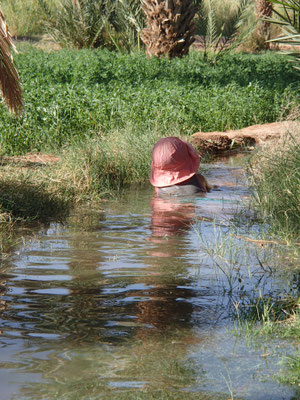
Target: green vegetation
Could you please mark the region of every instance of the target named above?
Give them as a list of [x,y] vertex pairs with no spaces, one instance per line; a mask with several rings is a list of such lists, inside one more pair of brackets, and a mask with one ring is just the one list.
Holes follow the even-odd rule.
[[298,132],[294,132],[283,139],[283,143],[279,144],[274,148],[262,149],[254,158],[252,162],[251,173],[251,179],[254,195],[253,197],[254,205],[259,215],[263,218],[265,223],[269,225],[271,231],[276,235],[285,238],[292,236],[297,237],[300,232],[300,209],[299,205],[300,191],[300,145]]
[[[106,47],[119,49],[119,54],[104,50],[65,50],[47,53],[27,45],[20,46],[21,52],[15,57],[23,84],[25,108],[23,116],[15,118],[1,104],[0,113],[1,145],[0,154],[3,158],[0,177],[0,249],[4,250],[4,243],[12,240],[15,221],[32,220],[46,221],[50,219],[64,217],[74,205],[86,202],[96,202],[106,197],[118,194],[129,184],[143,182],[148,179],[152,145],[163,135],[189,135],[197,131],[237,129],[257,123],[273,122],[289,115],[299,105],[299,74],[285,58],[277,54],[250,55],[222,53],[222,58],[214,67],[205,61],[218,56],[219,37],[216,33],[210,40],[217,53],[193,52],[181,59],[148,59],[140,52],[124,55],[123,50],[130,51],[138,40],[142,25],[130,27],[126,34],[123,28],[110,21],[96,20],[92,28],[93,43],[90,33],[82,45],[68,28],[76,29],[76,25],[66,24],[67,34],[59,42],[70,45],[70,37],[77,39],[76,47]],[[207,252],[217,268],[218,277],[224,284],[226,294],[233,300],[237,291],[242,303],[234,302],[236,315],[244,328],[257,335],[282,337],[292,341],[300,332],[299,299],[292,295],[256,296],[262,275],[255,277],[250,268],[254,264],[265,272],[270,267],[263,263],[257,250],[257,259],[253,260],[253,251],[246,250],[243,242],[238,248],[235,237],[229,235],[219,246],[212,247],[211,241],[205,243]],[[299,190],[300,186],[300,158],[298,132],[293,132],[274,149],[265,149],[257,153],[251,164],[251,183],[254,195],[254,205],[262,223],[269,227],[268,233],[288,242],[295,241],[300,230]],[[11,24],[13,34],[40,34],[44,28],[32,17],[37,15],[37,3],[27,0],[27,12],[22,20],[23,8],[16,8],[21,4],[10,1],[4,2]],[[57,164],[27,167],[6,157],[38,151],[55,153],[61,159]],[[286,357],[284,363],[285,374],[277,378],[284,383],[299,385],[299,355]],[[247,285],[252,277],[257,278],[256,294],[251,297]],[[100,29],[102,42],[95,36]],[[87,18],[85,30],[91,26]],[[57,13],[51,21],[58,22]],[[152,394],[145,394],[144,398],[152,398]],[[299,253],[297,248],[294,253],[296,259]],[[169,398],[169,393],[163,393],[164,398]],[[110,17],[116,10],[110,10]],[[75,3],[69,0],[70,7]],[[126,2],[120,3],[126,8]]]
[[53,4],[47,0],[37,0],[41,12],[43,16],[43,24],[45,29],[55,41],[64,47],[71,48],[105,48],[123,51],[129,51],[138,46],[139,38],[139,33],[143,26],[144,16],[138,0],[132,1],[123,0],[119,1],[79,0],[81,1],[67,0],[58,0]]
[[115,130],[134,130],[137,138],[144,133],[154,129],[163,136],[172,133],[188,135],[201,130],[206,131],[234,129],[257,123],[272,122],[286,115],[299,101],[299,82],[297,73],[284,58],[275,54],[268,54],[259,56],[235,54],[224,57],[220,63],[213,68],[203,61],[203,55],[195,52],[182,59],[171,60],[161,59],[148,59],[142,54],[122,55],[106,51],[70,50],[48,53],[27,47],[16,59],[24,89],[25,111],[23,117],[16,119],[1,108],[1,153],[8,155],[24,153],[30,151],[54,151],[62,146],[80,142],[85,138],[111,134]]
[[300,352],[299,340],[300,324],[300,315],[299,311],[300,303],[300,298],[290,297],[273,299],[269,298],[259,298],[245,309],[239,308],[237,310],[238,326],[240,327],[235,331],[238,336],[242,335],[258,345],[262,343],[266,346],[269,340],[278,338],[282,343],[289,343],[290,349],[287,354],[282,356],[280,362],[281,367],[280,372],[273,378],[282,383],[298,387],[300,384]]
[[[200,275],[202,266],[210,265],[217,283],[222,289],[224,297],[228,296],[228,311],[235,322],[234,333],[239,337],[246,338],[250,346],[258,347],[262,345],[264,352],[272,354],[275,350],[270,344],[278,341],[289,350],[279,355],[281,372],[273,378],[283,383],[298,386],[300,382],[299,355],[300,310],[299,261],[299,246],[293,244],[291,235],[287,243],[287,235],[280,237],[270,239],[264,220],[251,220],[250,215],[243,219],[243,213],[232,223],[226,224],[223,220],[221,226],[214,226],[213,234],[207,234],[201,222],[194,225],[200,240]],[[271,282],[281,282],[280,287],[274,288]]]
[[275,25],[279,25],[281,27],[282,33],[280,36],[273,39],[270,41],[291,46],[293,46],[293,51],[289,54],[295,57],[294,61],[296,62],[295,68],[300,69],[300,57],[299,53],[300,39],[300,5],[299,1],[295,0],[269,0],[273,3],[282,7],[278,10],[274,9],[275,18],[271,18],[265,19]]
[[299,99],[299,85],[297,73],[283,57],[275,54],[267,54],[258,56],[235,54],[224,57],[220,63],[213,67],[204,62],[203,55],[195,52],[181,59],[147,59],[143,54],[123,55],[101,50],[65,50],[47,53],[24,44],[16,58],[24,88],[25,110],[21,117],[15,118],[1,105],[1,156],[8,156],[40,151],[54,153],[62,159],[58,164],[41,168],[25,168],[8,165],[1,172],[2,191],[1,200],[1,210],[15,218],[28,218],[46,219],[59,216],[56,211],[64,214],[71,205],[85,201],[95,201],[118,192],[127,184],[148,180],[152,146],[157,139],[165,135],[191,134],[200,130],[207,131],[240,128],[251,124],[274,121],[294,108]]
[[[85,47],[103,47],[123,52],[130,52],[142,47],[141,35],[146,23],[145,13],[141,9],[141,3],[137,0],[98,1],[89,0],[2,0],[1,5],[8,22],[11,32],[15,36],[40,36],[46,33],[50,34],[55,41],[63,46],[80,48]],[[194,2],[195,8],[195,33],[202,37],[205,30],[206,42],[211,48],[209,41],[214,37],[227,37],[225,45],[241,43],[256,24],[255,2],[248,0],[204,0],[200,2]],[[248,50],[258,51],[266,48],[264,37],[255,37],[249,36],[245,45]],[[269,36],[273,38],[277,36],[279,29],[271,27]],[[209,18],[209,30],[204,29],[202,22],[206,25]],[[242,16],[237,9],[244,9]],[[152,1],[148,2],[152,9]],[[166,23],[163,18],[161,23]],[[155,12],[152,18],[156,18]]]
[[257,24],[256,20],[250,22],[249,17],[251,14],[250,10],[253,4],[247,0],[241,0],[240,2],[226,1],[221,3],[210,0],[206,0],[200,3],[198,15],[196,19],[197,31],[201,45],[203,46],[204,56],[205,60],[209,61],[214,64],[227,53],[232,51],[246,41],[247,37],[253,32]]
[[[285,264],[299,265],[299,257],[300,209],[299,205],[300,191],[300,151],[299,132],[295,131],[286,135],[275,147],[267,146],[258,151],[252,160],[250,171],[250,178],[253,192],[252,203],[262,224],[267,228],[265,234],[279,241],[284,241],[291,246],[285,251],[290,254]],[[300,316],[299,309],[300,305],[299,276],[299,268],[295,268],[294,283],[290,286],[296,288],[292,296],[259,297],[251,301],[247,308],[238,313],[243,331],[249,330],[251,336],[272,337],[277,337],[291,341],[295,347],[295,353],[282,358],[282,373],[274,378],[285,384],[300,386],[299,349]],[[261,324],[257,325],[258,320]]]
[[[295,355],[297,356],[287,356],[283,361],[283,365],[282,374],[277,376],[277,380],[282,383],[285,384],[293,385],[298,386],[300,385],[300,355]],[[298,326],[298,330],[297,335],[299,334],[300,326]]]
[[[250,319],[239,320],[239,328],[235,331],[238,336],[246,337],[258,346],[262,343],[265,347],[268,346],[268,341],[277,338],[283,343],[289,343],[290,349],[286,355],[282,355],[280,361],[280,372],[274,376],[274,379],[285,384],[299,387],[300,383],[300,352],[299,340],[300,325],[299,300],[294,299],[275,301],[273,304],[270,298],[268,299],[259,299],[257,305],[253,305],[253,313],[249,312]],[[293,302],[293,309],[289,308]],[[257,314],[255,315],[256,310]]]
[[75,204],[92,201],[97,202],[108,196],[119,194],[124,186],[134,182],[139,182],[147,180],[149,175],[149,166],[151,162],[151,149],[159,137],[156,131],[141,135],[137,142],[135,132],[127,130],[111,132],[111,136],[88,139],[81,143],[69,147],[60,153],[61,161],[53,165],[28,166],[24,167],[24,163],[8,159],[4,159],[0,177],[0,183],[2,190],[0,196],[1,211],[7,213],[14,219],[29,219],[48,220],[62,216]]
[[40,16],[40,9],[37,0],[1,0],[1,7],[7,21],[9,27],[10,33],[14,36],[29,36],[41,34],[43,31],[43,25]]

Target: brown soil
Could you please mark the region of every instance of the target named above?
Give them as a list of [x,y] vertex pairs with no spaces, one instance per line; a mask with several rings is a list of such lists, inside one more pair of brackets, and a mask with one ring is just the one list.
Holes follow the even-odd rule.
[[51,155],[52,154],[30,153],[25,154],[27,155],[21,156],[4,157],[0,160],[2,165],[9,163],[14,163],[20,165],[18,166],[27,167],[40,167],[42,166],[54,164],[61,160],[59,159],[61,158]]
[[300,131],[300,121],[284,121],[282,122],[277,122],[251,126],[238,130],[231,130],[223,132],[216,131],[214,132],[198,132],[192,135],[190,139],[192,143],[199,151],[213,153],[239,148],[246,148],[251,149],[256,145],[271,141],[275,142],[284,134],[290,131],[291,132]]

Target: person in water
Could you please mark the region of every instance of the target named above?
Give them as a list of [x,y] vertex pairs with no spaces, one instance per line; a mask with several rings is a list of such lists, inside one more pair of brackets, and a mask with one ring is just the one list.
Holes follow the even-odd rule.
[[154,145],[152,153],[151,173],[150,180],[151,184],[155,187],[156,194],[159,196],[169,195],[182,196],[195,194],[201,192],[209,192],[211,188],[203,175],[197,173],[200,162],[200,158],[198,154],[191,144],[184,141],[176,137],[167,137],[160,140]]

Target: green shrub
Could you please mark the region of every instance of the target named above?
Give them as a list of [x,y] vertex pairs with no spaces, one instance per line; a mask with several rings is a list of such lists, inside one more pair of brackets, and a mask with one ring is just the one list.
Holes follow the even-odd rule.
[[253,56],[249,55],[228,55],[216,66],[212,67],[205,63],[201,54],[194,53],[180,60],[148,59],[143,54],[124,55],[103,51],[82,50],[78,51],[70,50],[48,53],[32,49],[18,55],[16,60],[24,87],[25,111],[21,118],[15,119],[6,112],[4,108],[0,108],[1,154],[15,154],[35,150],[57,149],[70,143],[79,142],[86,137],[93,137],[99,133],[108,135],[115,130],[133,128],[137,136],[155,128],[162,136],[168,134],[171,128],[174,134],[191,134],[197,131],[209,131],[241,128],[256,123],[272,122],[281,118],[283,108],[288,112],[299,102],[299,83],[297,73],[283,57],[272,55]]

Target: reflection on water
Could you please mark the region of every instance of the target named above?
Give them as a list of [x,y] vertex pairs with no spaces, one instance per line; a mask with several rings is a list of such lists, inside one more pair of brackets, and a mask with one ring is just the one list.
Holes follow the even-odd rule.
[[[261,358],[261,351],[250,348],[242,341],[237,342],[225,328],[232,326],[231,311],[233,298],[228,289],[228,281],[223,281],[215,274],[214,257],[204,257],[198,235],[194,229],[195,221],[201,224],[201,230],[213,244],[216,226],[223,228],[247,197],[247,189],[243,186],[239,165],[219,163],[212,165],[208,173],[213,184],[220,186],[209,194],[195,197],[168,199],[155,198],[151,187],[133,188],[121,200],[106,203],[103,212],[88,210],[83,216],[73,215],[65,226],[54,224],[39,233],[35,241],[26,244],[20,256],[2,264],[0,272],[0,322],[0,370],[1,400],[19,399],[136,399],[228,399],[233,392],[237,398],[254,399],[292,399],[293,391],[270,381],[279,352]],[[258,269],[257,259],[253,258],[253,264],[261,282],[276,279]],[[236,297],[240,295],[240,287],[234,287]],[[269,283],[262,286],[267,291],[271,287]]]

